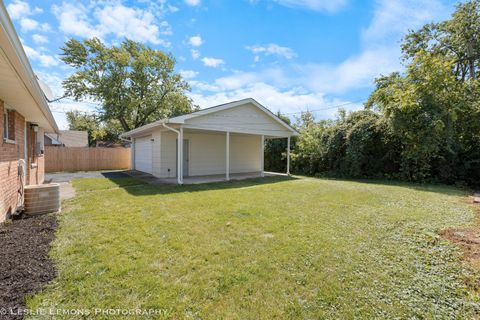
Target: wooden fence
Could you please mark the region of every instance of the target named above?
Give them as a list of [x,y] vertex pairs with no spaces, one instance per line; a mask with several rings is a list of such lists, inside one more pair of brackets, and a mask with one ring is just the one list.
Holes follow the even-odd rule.
[[63,147],[45,146],[45,172],[80,171],[113,170],[129,169],[131,166],[131,148],[104,148],[98,147],[94,148],[84,147]]

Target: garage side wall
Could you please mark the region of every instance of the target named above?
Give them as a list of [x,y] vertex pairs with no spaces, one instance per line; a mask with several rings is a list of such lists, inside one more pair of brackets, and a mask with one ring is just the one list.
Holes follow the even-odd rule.
[[167,178],[171,178],[176,177],[176,144],[177,134],[170,131],[166,131],[161,133],[160,144],[161,149],[160,154],[160,169],[158,173],[157,177]]
[[238,173],[257,172],[261,171],[261,157],[263,157],[263,153],[261,151],[261,136],[255,135],[247,135],[231,134],[230,139],[230,173]]
[[189,133],[184,134],[184,138],[189,141],[189,175],[192,176],[206,175],[221,174],[225,174],[226,167],[225,163],[226,159],[226,137],[225,133]]

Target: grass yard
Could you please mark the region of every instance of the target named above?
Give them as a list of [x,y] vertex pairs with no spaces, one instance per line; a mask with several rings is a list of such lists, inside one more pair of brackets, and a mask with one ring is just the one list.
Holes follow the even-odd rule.
[[[410,318],[443,319],[476,317],[480,311],[479,295],[465,284],[479,280],[472,268],[461,260],[462,254],[458,248],[439,237],[437,232],[445,228],[468,226],[474,222],[475,208],[467,202],[464,191],[446,186],[421,186],[393,183],[373,183],[305,178],[276,178],[204,185],[154,187],[129,178],[117,179],[86,179],[73,181],[78,196],[68,201],[59,217],[60,226],[51,253],[58,266],[58,276],[48,288],[28,301],[29,308],[93,309],[98,308],[146,309],[151,308],[164,310],[163,317],[178,319],[280,319],[284,318],[333,319]],[[113,318],[101,314],[98,318]]]

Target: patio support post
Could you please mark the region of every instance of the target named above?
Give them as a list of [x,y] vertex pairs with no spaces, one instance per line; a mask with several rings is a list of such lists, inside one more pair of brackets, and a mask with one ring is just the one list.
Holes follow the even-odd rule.
[[183,127],[181,127],[179,128],[178,147],[178,171],[180,172],[177,172],[179,184],[183,184]]
[[261,169],[261,177],[263,177],[265,176],[264,171],[264,154],[265,142],[265,138],[263,134],[261,137],[261,147],[260,151]]
[[135,155],[136,143],[136,139],[134,138],[132,138],[131,149],[131,169],[133,170],[137,169],[135,167]]
[[230,141],[230,132],[227,131],[226,134],[226,180],[229,181],[230,179]]
[[287,141],[287,171],[287,175],[290,175],[290,136],[288,136]]

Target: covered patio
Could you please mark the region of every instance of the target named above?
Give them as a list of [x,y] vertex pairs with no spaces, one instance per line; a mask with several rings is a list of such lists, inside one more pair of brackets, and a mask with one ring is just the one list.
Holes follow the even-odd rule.
[[287,124],[253,99],[246,99],[217,106],[174,118],[161,120],[123,134],[133,141],[132,158],[133,169],[150,175],[159,179],[166,183],[189,184],[240,179],[265,176],[264,159],[265,143],[267,139],[287,139],[286,158],[286,175],[290,174],[290,138],[298,133]]

